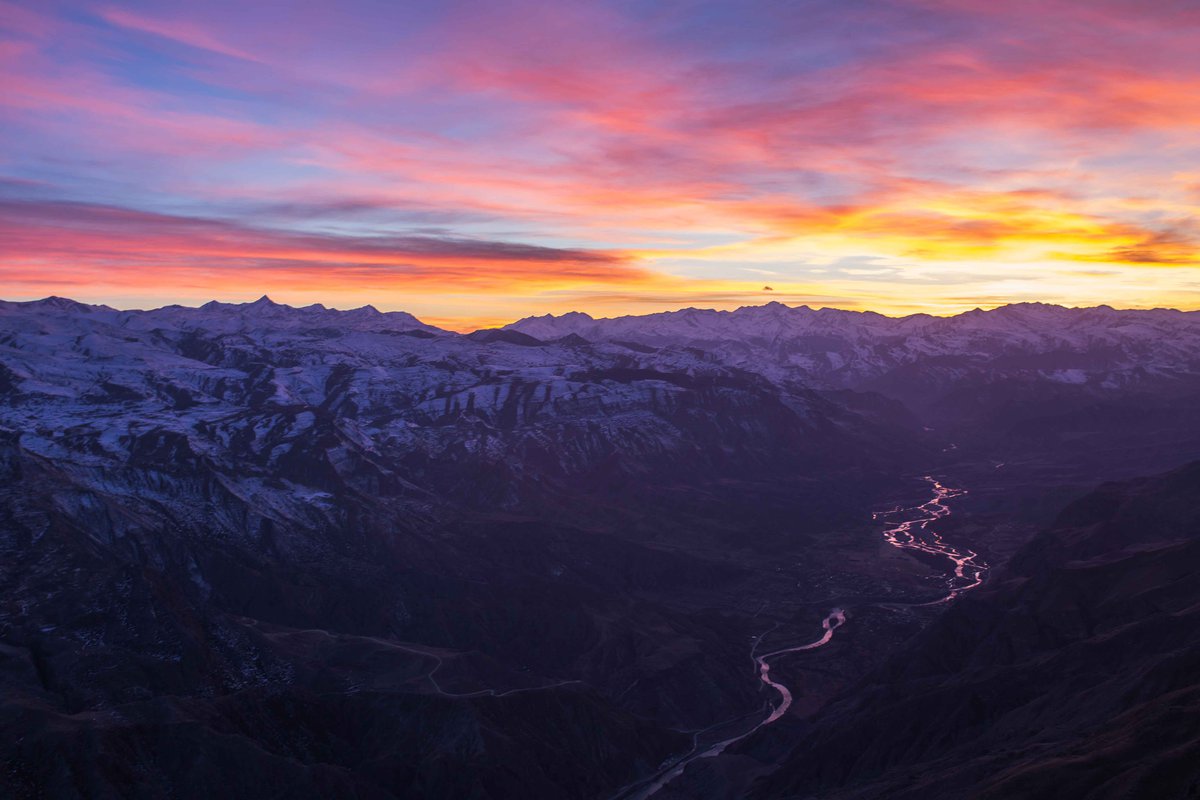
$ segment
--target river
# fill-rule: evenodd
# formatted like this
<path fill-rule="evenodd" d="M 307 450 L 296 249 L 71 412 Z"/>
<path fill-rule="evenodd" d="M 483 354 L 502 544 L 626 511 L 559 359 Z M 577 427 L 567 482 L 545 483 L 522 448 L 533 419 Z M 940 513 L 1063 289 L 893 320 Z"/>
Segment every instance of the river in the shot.
<path fill-rule="evenodd" d="M 952 513 L 947 501 L 966 494 L 966 490 L 947 487 L 932 476 L 924 476 L 932 491 L 932 497 L 920 505 L 908 507 L 898 506 L 890 510 L 873 513 L 872 518 L 887 524 L 883 534 L 885 541 L 899 549 L 912 550 L 947 558 L 953 567 L 946 577 L 944 595 L 929 601 L 908 603 L 876 603 L 868 604 L 895 610 L 935 606 L 949 603 L 962 594 L 981 585 L 989 567 L 975 551 L 946 543 L 932 525 Z M 731 725 L 738 720 L 729 720 L 693 734 L 693 746 L 691 750 L 650 776 L 622 789 L 611 800 L 647 800 L 683 773 L 687 766 L 696 760 L 718 756 L 730 746 L 780 719 L 792 705 L 792 693 L 789 687 L 771 677 L 770 660 L 790 654 L 814 650 L 826 646 L 834 637 L 835 631 L 847 623 L 847 610 L 835 606 L 823 620 L 821 637 L 811 642 L 758 655 L 757 651 L 770 632 L 756 639 L 750 653 L 762 684 L 778 695 L 778 702 L 771 703 L 764 717 L 747 730 L 714 742 L 702 742 L 703 734 Z"/>

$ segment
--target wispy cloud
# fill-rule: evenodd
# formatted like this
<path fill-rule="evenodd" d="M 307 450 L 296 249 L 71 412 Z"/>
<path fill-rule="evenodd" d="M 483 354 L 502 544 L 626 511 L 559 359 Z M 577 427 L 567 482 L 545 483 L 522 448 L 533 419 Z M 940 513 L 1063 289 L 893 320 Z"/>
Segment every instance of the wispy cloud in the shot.
<path fill-rule="evenodd" d="M 169 215 L 112 206 L 66 202 L 0 201 L 0 234 L 7 245 L 0 257 L 0 274 L 9 282 L 42 280 L 39 271 L 23 271 L 29 264 L 62 263 L 62 274 L 74 274 L 84 280 L 144 282 L 146 267 L 153 267 L 159 281 L 196 280 L 198 275 L 218 277 L 226 283 L 250 284 L 263 278 L 332 286 L 345 280 L 361 281 L 374 288 L 415 287 L 441 289 L 509 290 L 515 286 L 538 287 L 596 283 L 636 283 L 653 277 L 618 254 L 459 237 L 416 235 L 361 236 L 305 233 L 256 228 L 230 221 Z M 112 269 L 127 263 L 128 275 Z"/>
<path fill-rule="evenodd" d="M 879 4 L 651 5 L 563 2 L 301 5 L 62 2 L 0 6 L 0 173 L 5 198 L 2 276 L 7 285 L 64 287 L 131 287 L 152 272 L 163 286 L 215 292 L 237 282 L 269 290 L 371 292 L 381 304 L 420 302 L 439 318 L 499 316 L 518 303 L 557 308 L 569 298 L 593 310 L 707 302 L 725 305 L 760 296 L 764 274 L 778 297 L 827 296 L 845 304 L 943 308 L 968 296 L 936 285 L 973 285 L 980 301 L 1037 288 L 1051 301 L 1091 297 L 1126 303 L 1169 302 L 1180 275 L 1197 264 L 1197 236 L 1188 222 L 1200 209 L 1194 132 L 1200 121 L 1200 9 L 1189 3 L 902 0 Z M 810 265 L 847 259 L 878 260 L 855 271 Z"/>

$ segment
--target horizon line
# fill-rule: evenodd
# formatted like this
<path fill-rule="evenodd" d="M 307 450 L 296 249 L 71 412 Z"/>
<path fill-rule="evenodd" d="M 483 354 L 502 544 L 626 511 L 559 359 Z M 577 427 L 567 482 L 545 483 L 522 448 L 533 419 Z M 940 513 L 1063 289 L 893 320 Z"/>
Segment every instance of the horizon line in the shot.
<path fill-rule="evenodd" d="M 457 329 L 434 323 L 401 308 L 382 309 L 372 304 L 346 308 L 341 308 L 318 302 L 302 306 L 273 300 L 266 293 L 257 298 L 241 302 L 212 299 L 196 305 L 169 303 L 155 307 L 123 307 L 83 301 L 61 295 L 53 295 L 23 300 L 0 298 L 0 305 L 33 305 L 58 300 L 89 307 L 123 313 L 149 313 L 171 309 L 202 310 L 213 305 L 238 308 L 263 305 L 297 311 L 313 310 L 346 313 L 369 311 L 379 314 L 405 314 L 421 324 L 444 332 L 465 335 L 481 331 L 498 330 L 526 320 L 543 319 L 558 319 L 572 315 L 581 315 L 596 323 L 694 311 L 721 314 L 732 314 L 745 310 L 779 306 L 791 311 L 807 311 L 815 313 L 827 311 L 861 315 L 871 315 L 897 321 L 920 317 L 951 319 L 973 313 L 989 313 L 1011 307 L 1034 306 L 1060 309 L 1068 311 L 1106 310 L 1118 313 L 1165 312 L 1184 314 L 1200 313 L 1200 308 L 1192 309 L 1163 306 L 1119 307 L 1108 304 L 1070 306 L 1059 303 L 1026 300 L 979 306 L 954 313 L 939 314 L 923 311 L 900 315 L 889 314 L 869 309 L 857 309 L 826 305 L 815 307 L 805 303 L 790 305 L 778 300 L 740 306 L 734 309 L 722 309 L 710 307 L 683 306 L 644 313 L 602 317 L 576 310 L 558 313 L 532 314 L 499 324 Z"/>

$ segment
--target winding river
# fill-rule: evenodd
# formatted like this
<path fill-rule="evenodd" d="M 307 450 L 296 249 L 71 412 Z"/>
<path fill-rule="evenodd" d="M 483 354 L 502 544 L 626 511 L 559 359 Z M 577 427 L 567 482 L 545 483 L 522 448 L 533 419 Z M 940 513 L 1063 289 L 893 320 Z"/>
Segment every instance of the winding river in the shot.
<path fill-rule="evenodd" d="M 944 604 L 950 602 L 963 593 L 981 585 L 988 566 L 977 553 L 968 549 L 960 550 L 944 541 L 939 533 L 929 527 L 934 522 L 950 515 L 951 511 L 946 501 L 967 493 L 965 489 L 953 489 L 945 486 L 930 475 L 923 478 L 932 485 L 934 497 L 919 506 L 873 513 L 873 519 L 882 520 L 892 525 L 884 531 L 885 540 L 896 548 L 913 550 L 949 559 L 954 565 L 953 573 L 947 576 L 947 595 L 925 603 L 911 603 L 879 604 L 888 607 L 920 607 Z M 911 518 L 896 520 L 900 516 L 914 514 Z"/>
<path fill-rule="evenodd" d="M 948 544 L 930 525 L 952 514 L 947 501 L 965 494 L 966 490 L 947 487 L 931 476 L 925 476 L 934 496 L 920 505 L 873 513 L 872 519 L 882 521 L 887 525 L 883 533 L 885 541 L 896 548 L 916 551 L 948 559 L 954 567 L 945 580 L 945 595 L 929 601 L 912 603 L 874 603 L 868 604 L 894 610 L 935 606 L 949 603 L 962 594 L 981 585 L 989 567 L 977 553 Z M 701 742 L 703 734 L 734 724 L 739 720 L 729 720 L 692 734 L 692 750 L 663 767 L 653 775 L 621 790 L 612 800 L 644 800 L 651 797 L 685 771 L 689 764 L 699 759 L 718 756 L 730 746 L 780 719 L 792 705 L 792 691 L 784 684 L 772 679 L 769 661 L 782 656 L 821 648 L 832 640 L 837 629 L 847 622 L 846 610 L 835 606 L 822 621 L 822 635 L 812 642 L 757 655 L 758 648 L 771 631 L 757 638 L 750 654 L 757 668 L 760 682 L 778 695 L 778 703 L 772 703 L 766 716 L 747 730 L 736 735 L 713 742 Z"/>

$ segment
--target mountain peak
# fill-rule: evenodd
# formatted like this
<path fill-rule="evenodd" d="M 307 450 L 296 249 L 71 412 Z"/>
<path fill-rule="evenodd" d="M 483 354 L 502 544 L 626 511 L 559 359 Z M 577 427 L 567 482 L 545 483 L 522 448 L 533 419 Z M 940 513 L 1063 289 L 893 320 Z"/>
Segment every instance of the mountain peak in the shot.
<path fill-rule="evenodd" d="M 30 304 L 40 307 L 64 310 L 72 310 L 90 312 L 92 307 L 71 299 L 59 296 L 49 296 L 40 300 L 34 301 Z"/>

